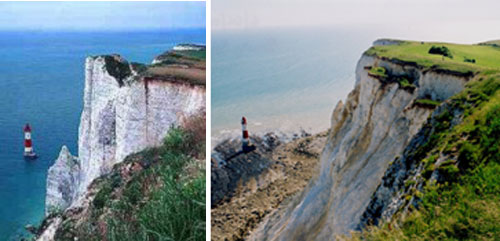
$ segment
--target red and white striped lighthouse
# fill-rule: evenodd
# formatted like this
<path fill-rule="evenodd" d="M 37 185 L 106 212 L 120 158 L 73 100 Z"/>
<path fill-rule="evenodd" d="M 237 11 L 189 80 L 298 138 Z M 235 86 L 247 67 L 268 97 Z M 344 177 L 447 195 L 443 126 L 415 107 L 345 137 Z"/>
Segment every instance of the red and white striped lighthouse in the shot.
<path fill-rule="evenodd" d="M 250 145 L 250 141 L 248 132 L 247 127 L 247 121 L 245 117 L 242 117 L 241 123 L 242 125 L 242 147 L 243 151 L 246 151 Z"/>
<path fill-rule="evenodd" d="M 24 145 L 24 157 L 26 158 L 33 159 L 37 157 L 36 153 L 33 150 L 32 142 L 31 137 L 31 128 L 29 124 L 26 124 L 24 128 L 24 138 L 25 136 Z"/>

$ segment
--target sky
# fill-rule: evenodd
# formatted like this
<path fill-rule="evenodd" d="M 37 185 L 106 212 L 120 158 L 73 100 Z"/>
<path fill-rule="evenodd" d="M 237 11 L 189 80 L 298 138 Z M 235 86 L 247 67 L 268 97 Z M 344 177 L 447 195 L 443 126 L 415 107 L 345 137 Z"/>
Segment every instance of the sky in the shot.
<path fill-rule="evenodd" d="M 450 41 L 468 43 L 472 43 L 492 39 L 500 39 L 500 0 L 354 0 L 212 0 L 212 29 L 216 31 L 240 29 L 279 28 L 309 27 L 313 26 L 355 28 L 377 31 L 389 37 L 409 39 Z"/>
<path fill-rule="evenodd" d="M 103 30 L 147 30 L 189 28 L 205 28 L 206 20 L 205 2 L 0 2 L 0 30 L 67 30 L 71 31 L 86 30 L 94 31 Z"/>

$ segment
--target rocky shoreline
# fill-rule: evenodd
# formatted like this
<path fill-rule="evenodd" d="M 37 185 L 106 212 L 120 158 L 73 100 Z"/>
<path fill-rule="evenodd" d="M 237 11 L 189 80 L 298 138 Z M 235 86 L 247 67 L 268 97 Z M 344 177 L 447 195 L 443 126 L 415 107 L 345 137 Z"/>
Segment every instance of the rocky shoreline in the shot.
<path fill-rule="evenodd" d="M 273 133 L 268 133 L 262 136 L 252 136 L 251 141 L 257 147 L 254 152 L 237 154 L 241 148 L 241 141 L 234 139 L 224 141 L 215 147 L 212 157 L 212 208 L 211 212 L 212 218 L 212 240 L 244 240 L 264 218 L 267 215 L 281 208 L 291 197 L 300 193 L 305 187 L 310 179 L 318 172 L 317 167 L 320 155 L 327 138 L 327 130 L 318 134 L 312 135 L 304 132 L 296 135 L 291 141 L 287 141 Z"/>

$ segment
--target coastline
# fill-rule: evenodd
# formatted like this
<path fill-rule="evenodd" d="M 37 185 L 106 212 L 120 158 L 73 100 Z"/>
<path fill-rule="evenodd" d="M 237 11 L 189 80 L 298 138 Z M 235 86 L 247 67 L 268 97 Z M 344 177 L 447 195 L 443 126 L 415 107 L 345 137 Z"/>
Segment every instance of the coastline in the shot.
<path fill-rule="evenodd" d="M 312 135 L 304 131 L 300 134 L 288 133 L 283 135 L 272 133 L 252 137 L 257 147 L 256 153 L 248 155 L 241 160 L 232 160 L 239 163 L 228 166 L 228 171 L 238 167 L 244 175 L 237 179 L 237 187 L 214 205 L 211 210 L 212 216 L 212 240 L 239 240 L 247 238 L 267 215 L 281 209 L 291 201 L 293 196 L 298 195 L 303 191 L 309 180 L 315 176 L 318 170 L 319 157 L 322 151 L 329 132 L 325 130 Z M 215 149 L 226 151 L 232 148 L 238 148 L 239 139 L 232 139 L 218 145 Z M 231 172 L 221 172 L 215 168 L 227 168 L 212 166 L 212 188 L 214 184 L 214 177 L 222 176 Z M 266 166 L 255 171 L 255 166 Z"/>

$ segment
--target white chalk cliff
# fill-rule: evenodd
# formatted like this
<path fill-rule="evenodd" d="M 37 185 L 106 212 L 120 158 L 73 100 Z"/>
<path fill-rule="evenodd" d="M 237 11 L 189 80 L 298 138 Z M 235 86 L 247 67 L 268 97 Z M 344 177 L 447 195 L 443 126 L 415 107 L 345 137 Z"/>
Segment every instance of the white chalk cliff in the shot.
<path fill-rule="evenodd" d="M 78 200 L 84 195 L 89 184 L 96 178 L 110 171 L 113 165 L 122 161 L 128 155 L 142 150 L 148 147 L 159 146 L 172 125 L 180 124 L 183 118 L 199 112 L 205 108 L 205 87 L 177 82 L 172 82 L 150 77 L 140 77 L 124 59 L 116 56 L 107 56 L 87 57 L 85 64 L 85 78 L 84 101 L 79 128 L 78 149 L 78 157 L 72 157 L 67 148 L 63 147 L 59 157 L 49 171 L 47 181 L 46 211 L 57 209 L 62 210 L 70 206 L 78 205 Z"/>
<path fill-rule="evenodd" d="M 252 240 L 333 240 L 338 235 L 343 235 L 359 226 L 360 220 L 391 161 L 401 154 L 410 141 L 421 128 L 434 109 L 415 105 L 415 99 L 426 98 L 439 101 L 445 100 L 463 89 L 468 77 L 442 71 L 424 70 L 413 64 L 387 60 L 374 56 L 363 55 L 357 64 L 355 86 L 345 102 L 339 102 L 332 115 L 330 135 L 320 159 L 319 173 L 312 178 L 304 193 L 291 202 L 288 207 L 271 215 L 262 222 L 248 239 Z M 383 67 L 393 76 L 410 76 L 415 86 L 413 90 L 406 89 L 396 82 L 384 82 L 370 75 L 369 67 Z"/>
<path fill-rule="evenodd" d="M 58 157 L 56 162 L 49 168 L 47 182 L 47 187 L 52 187 L 47 189 L 46 197 L 46 213 L 56 211 L 60 211 L 71 204 L 72 200 L 76 199 L 77 191 L 80 181 L 80 163 L 77 157 L 72 156 L 67 147 L 63 146 Z"/>

